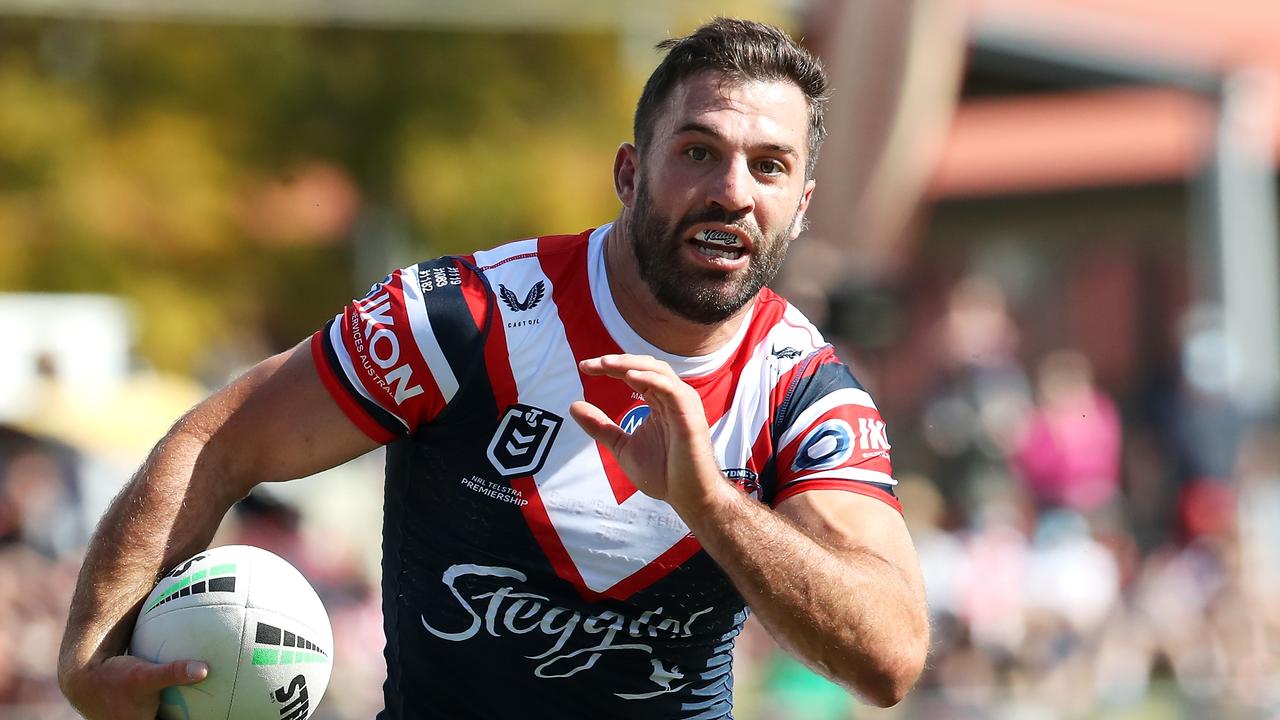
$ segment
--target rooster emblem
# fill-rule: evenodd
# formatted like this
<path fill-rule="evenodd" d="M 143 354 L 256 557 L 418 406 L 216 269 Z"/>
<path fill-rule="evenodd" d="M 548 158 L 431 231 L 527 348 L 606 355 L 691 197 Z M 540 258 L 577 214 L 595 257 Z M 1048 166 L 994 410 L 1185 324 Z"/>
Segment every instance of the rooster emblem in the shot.
<path fill-rule="evenodd" d="M 533 285 L 522 302 L 515 293 L 504 285 L 500 284 L 499 294 L 504 303 L 514 312 L 522 312 L 532 309 L 538 305 L 545 295 L 545 283 L 540 280 Z"/>

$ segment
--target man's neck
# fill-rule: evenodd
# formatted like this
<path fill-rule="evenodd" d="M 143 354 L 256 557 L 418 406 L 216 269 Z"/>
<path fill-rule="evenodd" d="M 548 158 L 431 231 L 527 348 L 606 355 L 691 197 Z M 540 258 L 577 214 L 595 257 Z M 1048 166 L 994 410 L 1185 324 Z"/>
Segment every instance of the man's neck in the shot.
<path fill-rule="evenodd" d="M 618 218 L 605 240 L 605 266 L 612 297 L 620 315 L 636 333 L 649 343 L 671 354 L 690 357 L 710 354 L 721 348 L 735 336 L 754 303 L 754 299 L 724 321 L 709 325 L 694 322 L 674 314 L 660 303 L 640 275 L 634 252 L 627 244 L 628 219 L 624 210 Z"/>

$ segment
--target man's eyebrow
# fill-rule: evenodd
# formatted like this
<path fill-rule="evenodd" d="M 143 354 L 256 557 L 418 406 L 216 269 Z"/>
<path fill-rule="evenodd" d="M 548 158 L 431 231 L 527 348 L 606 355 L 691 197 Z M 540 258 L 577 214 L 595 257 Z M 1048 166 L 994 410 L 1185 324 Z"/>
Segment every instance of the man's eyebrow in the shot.
<path fill-rule="evenodd" d="M 674 130 L 673 135 L 678 135 L 687 132 L 692 132 L 707 135 L 716 138 L 722 137 L 716 130 L 706 124 L 695 121 L 689 121 L 679 126 Z M 762 143 L 755 147 L 779 153 L 789 155 L 799 158 L 799 153 L 793 146 L 779 143 Z"/>

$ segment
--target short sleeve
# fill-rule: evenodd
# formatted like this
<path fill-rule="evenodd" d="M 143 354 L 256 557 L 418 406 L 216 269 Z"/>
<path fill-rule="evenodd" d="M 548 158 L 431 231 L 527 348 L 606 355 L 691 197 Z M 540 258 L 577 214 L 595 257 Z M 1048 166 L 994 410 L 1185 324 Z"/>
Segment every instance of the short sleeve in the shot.
<path fill-rule="evenodd" d="M 373 440 L 383 444 L 415 431 L 434 420 L 457 394 L 460 380 L 475 363 L 482 344 L 483 313 L 473 307 L 477 293 L 467 293 L 468 286 L 482 283 L 463 259 L 448 257 L 401 268 L 374 285 L 364 297 L 353 301 L 311 338 L 312 356 L 325 387 L 351 421 Z"/>
<path fill-rule="evenodd" d="M 779 409 L 775 433 L 775 461 L 776 483 L 770 502 L 775 506 L 793 495 L 815 489 L 833 489 L 859 493 L 880 499 L 901 512 L 901 506 L 896 496 L 886 426 L 869 394 L 862 388 L 847 367 L 828 348 L 816 354 L 788 388 Z"/>

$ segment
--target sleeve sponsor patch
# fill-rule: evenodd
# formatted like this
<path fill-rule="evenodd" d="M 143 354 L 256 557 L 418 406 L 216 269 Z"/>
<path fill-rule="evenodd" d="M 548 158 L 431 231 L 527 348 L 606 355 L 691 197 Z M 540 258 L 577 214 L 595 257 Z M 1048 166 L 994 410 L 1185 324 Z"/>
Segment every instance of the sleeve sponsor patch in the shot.
<path fill-rule="evenodd" d="M 843 489 L 879 498 L 900 510 L 900 506 L 895 496 L 889 443 L 886 426 L 869 395 L 857 385 L 844 366 L 833 360 L 822 365 L 796 387 L 780 430 L 775 458 L 777 481 L 772 500 L 774 505 L 797 493 L 815 489 Z"/>
<path fill-rule="evenodd" d="M 885 425 L 874 408 L 843 405 L 834 407 L 815 419 L 779 452 L 780 487 L 814 476 L 835 477 L 845 476 L 888 486 L 894 485 Z"/>
<path fill-rule="evenodd" d="M 848 460 L 853 451 L 854 434 L 849 424 L 842 419 L 836 418 L 825 421 L 809 431 L 802 440 L 793 459 L 791 470 L 797 473 L 835 468 Z"/>
<path fill-rule="evenodd" d="M 449 311 L 451 307 L 465 308 L 465 302 L 442 303 L 440 294 L 461 294 L 460 270 L 452 259 L 446 258 L 395 271 L 371 288 L 365 296 L 350 303 L 312 342 L 317 364 L 326 385 L 352 420 L 380 443 L 412 431 L 434 419 L 458 390 L 458 381 L 441 338 L 453 343 L 458 334 L 456 325 L 465 325 L 465 334 L 474 335 L 478 332 L 469 313 Z"/>

